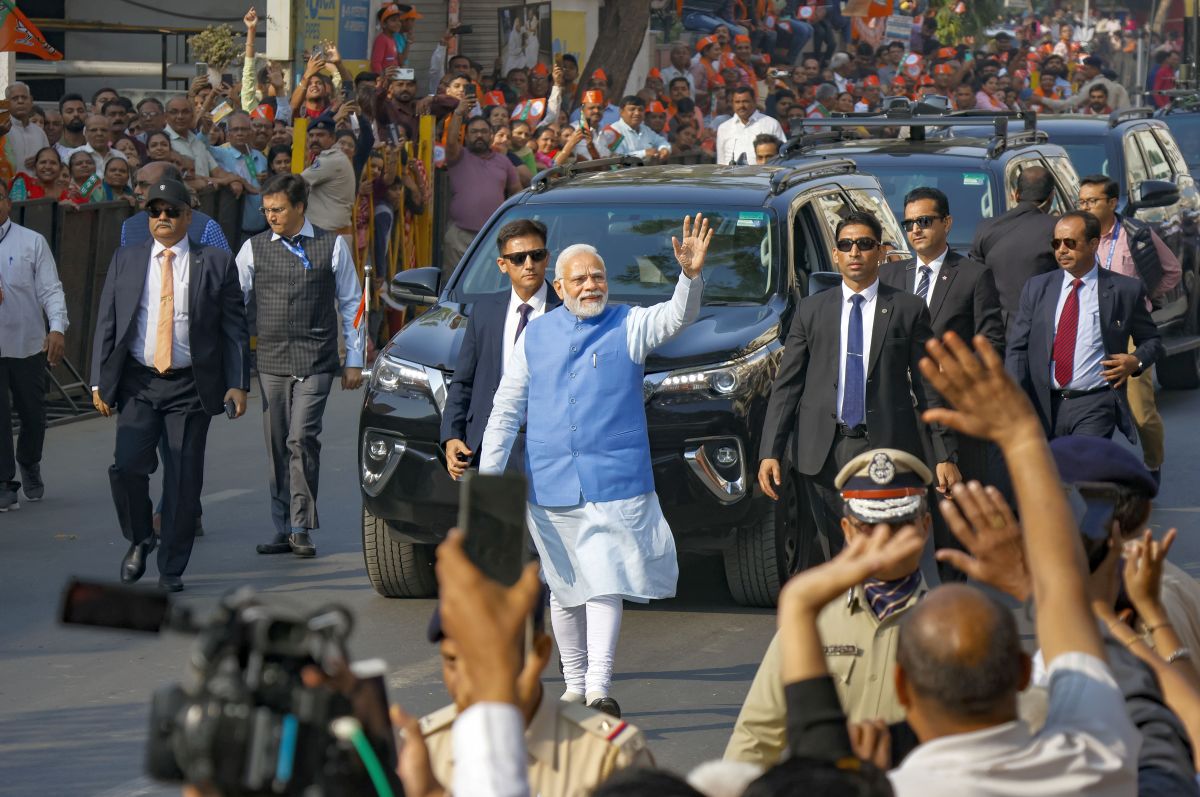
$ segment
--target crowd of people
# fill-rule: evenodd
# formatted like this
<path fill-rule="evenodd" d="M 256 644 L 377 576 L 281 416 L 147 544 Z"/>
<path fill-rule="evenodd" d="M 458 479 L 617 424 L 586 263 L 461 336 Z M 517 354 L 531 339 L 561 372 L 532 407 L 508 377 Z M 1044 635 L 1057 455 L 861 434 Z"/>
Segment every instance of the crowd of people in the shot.
<path fill-rule="evenodd" d="M 843 282 L 797 304 L 765 416 L 756 486 L 774 500 L 790 467 L 802 482 L 830 561 L 795 575 L 779 595 L 779 622 L 724 756 L 682 778 L 652 769 L 651 750 L 611 693 L 623 604 L 673 597 L 678 576 L 673 537 L 655 493 L 642 390 L 647 354 L 696 319 L 703 299 L 705 254 L 713 232 L 703 215 L 684 218 L 672 242 L 680 277 L 670 301 L 648 308 L 609 304 L 604 252 L 580 243 L 552 253 L 542 223 L 519 219 L 498 230 L 498 263 L 512 287 L 475 306 L 446 400 L 441 434 L 450 477 L 523 466 L 530 481 L 530 529 L 539 560 L 513 588 L 490 582 L 467 560 L 456 532 L 438 550 L 439 605 L 428 635 L 439 647 L 452 706 L 420 721 L 405 716 L 399 774 L 409 795 L 530 795 L 1025 794 L 1198 795 L 1196 733 L 1200 733 L 1200 587 L 1166 560 L 1175 532 L 1155 540 L 1144 528 L 1161 480 L 1164 442 L 1151 371 L 1164 349 L 1149 308 L 1182 280 L 1180 263 L 1149 228 L 1117 214 L 1117 184 L 1103 174 L 1084 177 L 1076 211 L 1048 216 L 1053 183 L 1045 168 L 1022 171 L 1014 209 L 978 227 L 970 253 L 948 248 L 953 209 L 944 192 L 923 186 L 905 196 L 902 224 L 914 257 L 886 263 L 880 219 L 859 210 L 840 219 L 833 256 Z M 130 546 L 119 564 L 122 582 L 140 581 L 156 548 L 160 589 L 179 592 L 200 522 L 206 436 L 212 416 L 245 414 L 251 385 L 251 328 L 262 404 L 273 535 L 257 553 L 315 557 L 322 414 L 334 383 L 356 390 L 374 346 L 405 318 L 370 311 L 370 285 L 417 264 L 417 228 L 438 200 L 447 203 L 441 263 L 451 271 L 499 205 L 551 166 L 628 155 L 653 163 L 765 164 L 789 138 L 835 113 L 878 110 L 883 97 L 945 95 L 954 109 L 1111 112 L 1175 87 L 1180 41 L 1171 36 L 1154 51 L 1149 75 L 1135 74 L 1133 19 L 1078 20 L 1067 8 L 1016 18 L 990 38 L 942 43 L 931 15 L 915 23 L 908 40 L 889 40 L 882 19 L 843 16 L 842 2 L 682 2 L 683 30 L 640 87 L 613 87 L 603 68 L 583 76 L 573 54 L 499 74 L 456 52 L 460 28 L 448 28 L 425 66 L 410 61 L 419 9 L 394 2 L 380 7 L 369 71 L 351 75 L 333 43 L 317 48 L 290 90 L 282 66 L 256 57 L 257 12 L 248 10 L 241 80 L 216 85 L 199 75 L 184 94 L 134 103 L 113 88 L 39 107 L 24 83 L 8 85 L 9 117 L 0 169 L 0 332 L 0 424 L 21 417 L 19 438 L 0 427 L 0 513 L 43 498 L 44 371 L 61 361 L 70 322 L 47 241 L 10 219 L 13 202 L 51 198 L 75 207 L 110 200 L 130 203 L 91 335 L 93 406 L 117 422 L 111 482 L 117 520 Z M 237 225 L 224 228 L 197 208 L 196 197 L 217 190 L 242 198 Z M 566 687 L 559 700 L 547 695 L 540 679 L 551 659 L 548 613 Z M 1036 609 L 1036 656 L 1021 647 L 1012 605 Z M 936 585 L 919 567 L 931 536 L 939 565 Z M 149 476 L 162 461 L 162 501 L 151 500 Z M 422 152 L 449 187 L 438 197 Z M 1141 458 L 1111 439 L 1118 431 L 1142 447 Z"/>

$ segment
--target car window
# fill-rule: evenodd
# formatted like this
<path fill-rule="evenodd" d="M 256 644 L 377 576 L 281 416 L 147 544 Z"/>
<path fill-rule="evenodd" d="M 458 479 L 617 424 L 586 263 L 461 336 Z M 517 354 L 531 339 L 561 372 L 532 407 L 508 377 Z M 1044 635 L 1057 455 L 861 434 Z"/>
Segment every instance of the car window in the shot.
<path fill-rule="evenodd" d="M 704 303 L 762 303 L 774 292 L 775 245 L 771 213 L 761 208 L 734 209 L 660 205 L 629 205 L 619 208 L 581 204 L 550 204 L 512 207 L 490 227 L 485 243 L 475 250 L 453 289 L 457 301 L 472 302 L 482 295 L 508 289 L 509 278 L 498 269 L 495 234 L 506 222 L 530 217 L 546 225 L 551 258 L 547 268 L 552 280 L 556 254 L 572 244 L 591 244 L 605 261 L 611 301 L 645 306 L 665 301 L 672 295 L 680 270 L 674 256 L 671 237 L 681 235 L 683 216 L 702 211 L 715 232 L 706 257 Z"/>
<path fill-rule="evenodd" d="M 1155 128 L 1154 133 L 1175 174 L 1186 174 L 1189 170 L 1186 161 L 1174 136 L 1169 129 Z"/>
<path fill-rule="evenodd" d="M 895 166 L 877 161 L 861 167 L 863 171 L 874 175 L 880 182 L 888 205 L 897 217 L 903 216 L 903 199 L 911 189 L 924 186 L 937 188 L 947 195 L 955 221 L 948 240 L 951 247 L 964 251 L 970 248 L 974 230 L 983 219 L 991 218 L 1003 210 L 997 206 L 1000 190 L 994 183 L 990 173 L 983 169 L 964 169 L 960 161 L 942 165 L 926 162 L 919 167 Z"/>
<path fill-rule="evenodd" d="M 1147 169 L 1150 179 L 1163 180 L 1172 180 L 1172 173 L 1170 165 L 1157 139 L 1150 130 L 1143 130 L 1135 133 L 1145 156 Z"/>
<path fill-rule="evenodd" d="M 823 227 L 828 238 L 827 246 L 831 249 L 835 243 L 835 232 L 837 224 L 844 218 L 856 209 L 841 191 L 833 191 L 815 197 L 812 204 L 818 213 L 818 224 Z"/>
<path fill-rule="evenodd" d="M 884 229 L 884 240 L 890 244 L 891 251 L 902 253 L 907 257 L 909 253 L 907 240 L 902 231 L 883 194 L 875 189 L 849 188 L 848 192 L 851 198 L 860 209 L 869 211 L 879 219 Z"/>
<path fill-rule="evenodd" d="M 1131 190 L 1150 177 L 1145 162 L 1134 136 L 1126 136 L 1123 142 L 1126 164 L 1127 186 Z"/>
<path fill-rule="evenodd" d="M 829 244 L 819 230 L 820 225 L 817 219 L 817 212 L 811 203 L 804 203 L 793 217 L 793 234 L 794 238 L 792 266 L 795 280 L 795 287 L 801 296 L 806 296 L 808 292 L 809 277 L 813 272 L 826 270 L 829 256 L 822 256 L 822 252 L 829 252 Z"/>
<path fill-rule="evenodd" d="M 1066 142 L 1057 137 L 1052 140 L 1066 149 L 1073 167 L 1078 175 L 1085 176 L 1100 174 L 1111 176 L 1113 167 L 1109 161 L 1107 150 L 1103 140 L 1095 142 Z"/>
<path fill-rule="evenodd" d="M 1188 113 L 1184 114 L 1169 114 L 1164 120 L 1171 130 L 1173 139 L 1180 148 L 1184 161 L 1189 169 L 1200 169 L 1200 113 Z"/>
<path fill-rule="evenodd" d="M 1037 157 L 1011 161 L 1006 171 L 1006 180 L 1008 188 L 1008 206 L 1010 210 L 1016 203 L 1014 199 L 1020 176 L 1025 169 L 1036 165 L 1047 169 L 1049 165 Z M 1074 202 L 1077 197 L 1077 190 L 1074 196 L 1068 198 L 1063 195 L 1064 190 L 1060 180 L 1055 179 L 1056 186 L 1052 196 L 1050 208 L 1048 212 L 1052 215 L 1060 215 L 1074 208 Z M 1051 174 L 1056 176 L 1052 169 Z"/>
<path fill-rule="evenodd" d="M 1072 164 L 1070 159 L 1061 155 L 1048 155 L 1046 160 L 1054 174 L 1058 183 L 1069 196 L 1072 206 L 1079 195 L 1079 176 Z"/>

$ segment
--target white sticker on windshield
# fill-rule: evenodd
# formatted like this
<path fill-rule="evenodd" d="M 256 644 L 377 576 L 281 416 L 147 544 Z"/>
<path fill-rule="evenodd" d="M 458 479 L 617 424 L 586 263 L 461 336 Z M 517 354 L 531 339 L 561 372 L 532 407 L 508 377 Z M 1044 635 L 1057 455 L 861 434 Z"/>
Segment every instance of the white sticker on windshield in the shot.
<path fill-rule="evenodd" d="M 963 185 L 970 186 L 981 186 L 985 184 L 986 179 L 986 175 L 977 173 L 965 173 L 963 176 Z"/>
<path fill-rule="evenodd" d="M 764 226 L 765 222 L 765 214 L 753 212 L 744 212 L 739 214 L 736 224 L 737 227 L 743 227 L 758 228 Z"/>

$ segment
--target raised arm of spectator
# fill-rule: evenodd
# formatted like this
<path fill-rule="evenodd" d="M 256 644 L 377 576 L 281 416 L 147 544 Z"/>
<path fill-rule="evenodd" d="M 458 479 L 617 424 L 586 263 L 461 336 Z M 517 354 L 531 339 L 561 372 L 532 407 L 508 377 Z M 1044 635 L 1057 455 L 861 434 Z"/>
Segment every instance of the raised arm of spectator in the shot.
<path fill-rule="evenodd" d="M 974 352 L 955 333 L 947 333 L 941 341 L 931 340 L 927 346 L 928 356 L 919 363 L 923 374 L 953 409 L 933 408 L 922 414 L 927 423 L 943 423 L 958 432 L 997 443 L 1007 462 L 1023 524 L 1026 557 L 1037 607 L 1036 633 L 1048 668 L 1061 653 L 1080 652 L 1105 660 L 1102 642 L 1089 604 L 1086 561 L 1078 531 L 1040 423 L 1026 395 L 1004 369 L 1003 362 L 984 337 L 976 336 Z"/>
<path fill-rule="evenodd" d="M 446 72 L 448 48 L 454 37 L 452 26 L 446 30 L 431 54 L 430 61 L 428 83 L 428 94 L 435 94 L 438 86 Z"/>
<path fill-rule="evenodd" d="M 253 110 L 257 102 L 256 90 L 257 86 L 257 79 L 255 67 L 255 42 L 258 20 L 255 7 L 251 7 L 244 16 L 243 21 L 246 27 L 246 39 L 242 75 L 240 98 L 242 109 L 248 111 Z"/>
<path fill-rule="evenodd" d="M 446 150 L 446 164 L 454 164 L 460 159 L 462 151 L 462 128 L 474 102 L 473 98 L 465 97 L 460 101 L 447 123 Z"/>
<path fill-rule="evenodd" d="M 301 77 L 291 96 L 290 103 L 293 117 L 297 118 L 301 115 L 304 104 L 308 80 L 325 66 L 325 59 L 319 56 L 309 60 Z"/>
<path fill-rule="evenodd" d="M 552 69 L 552 87 L 547 102 L 547 107 L 543 119 L 549 122 L 556 122 L 560 113 L 565 92 L 565 74 L 561 65 L 555 64 Z"/>

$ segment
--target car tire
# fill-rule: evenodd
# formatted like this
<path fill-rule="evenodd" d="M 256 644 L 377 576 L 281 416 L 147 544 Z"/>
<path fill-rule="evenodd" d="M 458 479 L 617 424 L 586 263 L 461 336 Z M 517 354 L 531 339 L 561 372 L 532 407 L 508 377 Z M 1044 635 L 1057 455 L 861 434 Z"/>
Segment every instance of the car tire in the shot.
<path fill-rule="evenodd" d="M 738 528 L 733 543 L 724 553 L 724 564 L 728 586 L 735 601 L 743 606 L 774 607 L 783 584 L 794 574 L 825 559 L 812 515 L 805 506 L 803 489 L 795 477 L 784 479 L 780 498 L 776 503 L 764 498 L 764 511 L 757 520 Z"/>
<path fill-rule="evenodd" d="M 1183 390 L 1191 390 L 1200 387 L 1200 348 L 1193 348 L 1179 354 L 1160 360 L 1155 366 L 1159 383 L 1164 389 Z"/>
<path fill-rule="evenodd" d="M 386 522 L 370 513 L 364 505 L 362 512 L 362 537 L 364 560 L 369 580 L 376 592 L 387 598 L 427 598 L 436 595 L 437 587 L 434 569 L 435 555 L 435 546 L 426 544 L 404 543 L 394 541 L 388 531 Z"/>

